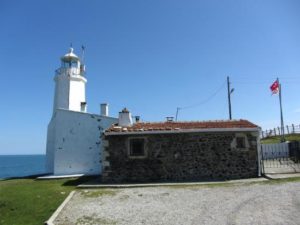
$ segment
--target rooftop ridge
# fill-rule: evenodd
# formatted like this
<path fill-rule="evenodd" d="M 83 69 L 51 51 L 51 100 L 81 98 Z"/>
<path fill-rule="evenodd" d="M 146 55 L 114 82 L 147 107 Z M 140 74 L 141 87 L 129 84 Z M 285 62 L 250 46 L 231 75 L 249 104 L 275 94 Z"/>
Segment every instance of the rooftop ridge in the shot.
<path fill-rule="evenodd" d="M 200 123 L 217 122 L 239 122 L 244 121 L 251 122 L 245 119 L 235 119 L 233 120 L 199 120 L 183 121 L 158 121 L 150 122 L 152 121 L 137 122 L 140 124 L 153 124 L 170 123 Z"/>

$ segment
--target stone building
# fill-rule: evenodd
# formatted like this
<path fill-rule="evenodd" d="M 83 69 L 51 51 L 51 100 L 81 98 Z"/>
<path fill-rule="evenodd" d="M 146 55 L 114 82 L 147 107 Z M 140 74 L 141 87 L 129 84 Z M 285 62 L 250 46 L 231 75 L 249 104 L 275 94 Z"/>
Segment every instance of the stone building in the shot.
<path fill-rule="evenodd" d="M 46 163 L 47 173 L 54 175 L 102 175 L 104 181 L 116 182 L 177 181 L 208 179 L 256 177 L 259 172 L 259 127 L 245 120 L 231 121 L 189 122 L 175 122 L 171 121 L 159 123 L 144 123 L 137 121 L 133 123 L 131 114 L 126 108 L 119 113 L 119 118 L 109 117 L 107 104 L 101 104 L 101 114 L 92 114 L 87 112 L 86 91 L 87 79 L 83 60 L 75 54 L 72 47 L 69 52 L 61 57 L 61 66 L 56 70 L 54 78 L 55 84 L 53 112 L 47 131 Z"/>
<path fill-rule="evenodd" d="M 133 124 L 129 122 L 122 125 L 124 114 L 128 115 L 128 111 L 123 110 L 120 114 L 119 124 L 111 127 L 104 132 L 104 145 L 102 178 L 104 182 L 142 182 L 165 181 L 190 181 L 222 179 L 232 179 L 256 177 L 259 176 L 259 134 L 260 128 L 256 125 L 246 120 L 213 121 L 193 122 L 175 122 L 171 121 L 156 123 L 146 123 L 138 122 Z"/>

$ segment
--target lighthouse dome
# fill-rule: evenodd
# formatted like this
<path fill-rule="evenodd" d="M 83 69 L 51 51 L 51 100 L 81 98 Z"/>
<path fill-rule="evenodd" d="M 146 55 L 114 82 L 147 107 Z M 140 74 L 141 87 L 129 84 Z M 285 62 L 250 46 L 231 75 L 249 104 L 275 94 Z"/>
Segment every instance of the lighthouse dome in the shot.
<path fill-rule="evenodd" d="M 66 54 L 62 57 L 61 58 L 62 61 L 65 62 L 75 62 L 80 61 L 79 57 L 75 54 L 74 53 L 73 51 L 75 50 L 71 47 L 69 50 L 69 53 Z"/>

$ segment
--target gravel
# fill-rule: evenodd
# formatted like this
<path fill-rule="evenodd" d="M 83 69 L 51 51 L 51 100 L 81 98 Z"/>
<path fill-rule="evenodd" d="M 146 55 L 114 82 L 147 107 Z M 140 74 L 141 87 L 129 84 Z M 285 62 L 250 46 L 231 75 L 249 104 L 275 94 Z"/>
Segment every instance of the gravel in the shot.
<path fill-rule="evenodd" d="M 246 225 L 250 224 L 277 225 L 275 224 L 294 225 L 300 225 L 300 182 L 290 182 L 279 184 L 258 184 L 210 187 L 197 186 L 179 187 L 162 187 L 111 189 L 89 189 L 77 191 L 71 200 L 55 220 L 55 224 L 64 225 L 69 225 L 73 224 L 82 225 L 98 224 L 129 225 L 149 224 L 152 225 L 168 224 L 173 225 L 224 224 L 241 224 Z"/>

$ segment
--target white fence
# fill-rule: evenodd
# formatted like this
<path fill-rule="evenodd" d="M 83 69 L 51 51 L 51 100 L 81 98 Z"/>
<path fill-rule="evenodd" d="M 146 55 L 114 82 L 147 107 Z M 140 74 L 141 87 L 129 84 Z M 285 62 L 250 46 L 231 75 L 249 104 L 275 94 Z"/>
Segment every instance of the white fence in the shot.
<path fill-rule="evenodd" d="M 284 142 L 286 143 L 267 144 L 261 144 L 263 157 L 264 160 L 269 159 L 284 158 L 288 158 L 289 156 L 289 150 L 288 143 Z"/>

